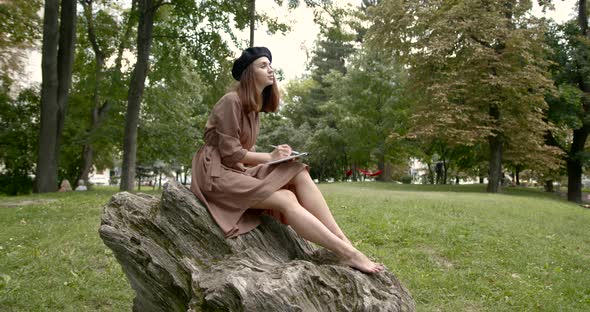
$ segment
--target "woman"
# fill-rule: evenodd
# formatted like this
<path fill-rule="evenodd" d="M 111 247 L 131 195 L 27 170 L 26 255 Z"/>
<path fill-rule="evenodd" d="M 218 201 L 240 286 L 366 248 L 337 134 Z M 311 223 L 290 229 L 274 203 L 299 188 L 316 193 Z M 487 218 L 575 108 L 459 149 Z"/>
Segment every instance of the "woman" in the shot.
<path fill-rule="evenodd" d="M 279 146 L 270 153 L 255 152 L 254 147 L 259 130 L 259 112 L 276 112 L 278 108 L 279 94 L 271 63 L 272 56 L 269 50 L 263 47 L 252 47 L 245 50 L 233 64 L 232 75 L 239 82 L 235 90 L 224 95 L 213 108 L 205 129 L 205 144 L 194 157 L 192 164 L 192 177 L 191 190 L 207 207 L 213 218 L 225 233 L 226 237 L 235 237 L 251 230 L 260 224 L 260 214 L 270 210 L 284 218 L 298 234 L 308 240 L 323 246 L 335 252 L 347 265 L 367 273 L 375 273 L 383 270 L 383 266 L 373 262 L 353 246 L 336 223 L 322 195 L 308 173 L 307 166 L 297 161 L 286 162 L 274 165 L 265 165 L 264 163 L 291 155 L 291 147 L 285 144 Z"/>
<path fill-rule="evenodd" d="M 78 179 L 78 185 L 75 189 L 75 191 L 86 191 L 88 190 L 86 184 L 85 186 L 84 180 L 80 179 L 79 181 Z"/>
<path fill-rule="evenodd" d="M 65 192 L 72 191 L 72 189 L 70 183 L 67 179 L 63 179 L 60 185 L 58 192 Z"/>

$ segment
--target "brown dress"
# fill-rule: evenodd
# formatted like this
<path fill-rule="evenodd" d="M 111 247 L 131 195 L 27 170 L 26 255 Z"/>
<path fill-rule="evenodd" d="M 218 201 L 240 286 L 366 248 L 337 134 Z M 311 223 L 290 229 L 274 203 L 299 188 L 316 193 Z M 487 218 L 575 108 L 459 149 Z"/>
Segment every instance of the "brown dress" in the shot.
<path fill-rule="evenodd" d="M 205 143 L 194 156 L 192 163 L 192 177 L 191 190 L 201 202 L 205 204 L 213 218 L 224 232 L 227 237 L 235 237 L 251 230 L 260 224 L 260 215 L 266 211 L 257 209 L 247 209 L 268 197 L 276 191 L 287 186 L 290 180 L 308 166 L 296 161 L 283 163 L 275 165 L 267 165 L 261 164 L 254 167 L 246 167 L 240 161 L 250 149 L 252 152 L 259 132 L 259 117 L 258 112 L 245 113 L 236 92 L 230 92 L 223 96 L 215 106 L 207 122 L 204 135 Z"/>

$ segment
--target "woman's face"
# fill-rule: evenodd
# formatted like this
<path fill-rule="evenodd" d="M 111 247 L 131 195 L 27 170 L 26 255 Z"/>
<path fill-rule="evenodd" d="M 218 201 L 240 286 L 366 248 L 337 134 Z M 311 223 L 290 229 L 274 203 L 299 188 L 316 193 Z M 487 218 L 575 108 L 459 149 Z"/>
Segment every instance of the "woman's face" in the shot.
<path fill-rule="evenodd" d="M 254 66 L 254 74 L 257 87 L 261 90 L 270 85 L 274 84 L 274 71 L 272 67 L 268 58 L 266 57 L 261 57 L 257 59 L 251 64 Z"/>

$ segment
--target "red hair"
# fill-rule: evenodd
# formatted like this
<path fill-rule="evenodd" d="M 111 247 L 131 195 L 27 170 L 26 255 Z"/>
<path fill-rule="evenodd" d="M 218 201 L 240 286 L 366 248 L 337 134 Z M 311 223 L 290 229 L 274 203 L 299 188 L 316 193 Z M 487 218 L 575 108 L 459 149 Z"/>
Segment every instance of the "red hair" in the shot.
<path fill-rule="evenodd" d="M 241 75 L 240 80 L 235 88 L 245 112 L 248 113 L 254 111 L 258 111 L 261 102 L 261 112 L 274 112 L 278 111 L 280 96 L 275 77 L 273 80 L 273 84 L 264 88 L 261 96 L 256 89 L 254 68 L 252 64 L 250 64 Z"/>

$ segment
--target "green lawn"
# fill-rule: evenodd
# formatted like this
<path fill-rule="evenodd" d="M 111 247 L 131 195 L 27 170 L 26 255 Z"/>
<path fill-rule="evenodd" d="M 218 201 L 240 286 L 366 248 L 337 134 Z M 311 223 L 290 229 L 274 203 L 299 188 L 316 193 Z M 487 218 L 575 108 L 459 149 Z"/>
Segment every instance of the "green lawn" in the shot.
<path fill-rule="evenodd" d="M 432 186 L 371 183 L 337 183 L 320 185 L 342 228 L 359 248 L 385 264 L 409 289 L 417 303 L 418 311 L 590 311 L 590 210 L 564 201 L 551 194 L 525 189 L 506 189 L 506 194 L 492 195 L 484 193 L 482 186 Z M 98 231 L 102 207 L 116 190 L 103 188 L 87 192 L 9 197 L 0 197 L 0 311 L 131 311 L 133 293 L 125 277 L 109 249 L 102 244 Z"/>

